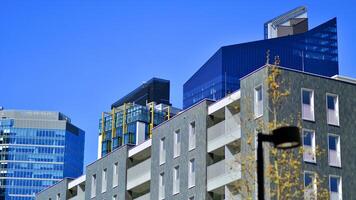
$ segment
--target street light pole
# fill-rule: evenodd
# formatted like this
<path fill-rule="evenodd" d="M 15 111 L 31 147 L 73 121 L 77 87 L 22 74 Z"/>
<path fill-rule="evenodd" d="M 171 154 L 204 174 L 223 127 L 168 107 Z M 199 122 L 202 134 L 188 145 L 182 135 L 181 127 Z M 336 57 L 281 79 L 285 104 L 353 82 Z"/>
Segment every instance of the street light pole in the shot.
<path fill-rule="evenodd" d="M 264 163 L 263 148 L 263 144 L 261 139 L 262 133 L 259 133 L 258 135 L 257 142 L 258 140 L 257 155 L 257 172 L 258 196 L 258 200 L 263 200 L 264 198 Z"/>
<path fill-rule="evenodd" d="M 289 149 L 298 147 L 301 143 L 300 132 L 298 127 L 292 126 L 285 126 L 287 127 L 283 127 L 273 130 L 271 135 L 260 133 L 257 134 L 257 173 L 258 195 L 258 200 L 264 200 L 264 165 L 263 146 L 263 142 L 268 142 L 273 143 L 275 148 L 282 149 Z"/>

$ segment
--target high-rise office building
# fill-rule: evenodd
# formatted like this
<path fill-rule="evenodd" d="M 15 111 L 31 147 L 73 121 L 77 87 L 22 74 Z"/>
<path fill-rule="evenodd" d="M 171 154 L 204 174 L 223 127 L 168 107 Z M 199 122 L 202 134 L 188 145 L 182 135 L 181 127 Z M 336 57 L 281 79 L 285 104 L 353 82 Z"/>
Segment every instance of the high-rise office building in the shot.
<path fill-rule="evenodd" d="M 172 107 L 169 101 L 169 82 L 170 81 L 156 78 L 152 78 L 113 104 L 112 104 L 110 112 L 103 112 L 100 121 L 99 119 L 98 158 L 106 155 L 115 149 L 126 144 L 136 145 L 141 143 L 151 137 L 153 127 L 168 119 L 178 112 L 179 109 Z"/>
<path fill-rule="evenodd" d="M 256 70 L 261 66 L 268 62 L 268 58 L 272 60 L 275 56 L 279 56 L 281 61 L 281 65 L 289 67 L 289 68 L 330 77 L 339 73 L 338 68 L 338 56 L 337 27 L 336 18 L 330 20 L 308 31 L 308 22 L 306 10 L 303 6 L 289 12 L 270 21 L 265 24 L 265 40 L 251 42 L 221 47 L 197 72 L 186 81 L 183 87 L 183 108 L 187 108 L 205 98 L 216 100 L 220 99 L 240 88 L 240 78 Z"/>
<path fill-rule="evenodd" d="M 355 147 L 356 113 L 349 109 L 356 107 L 356 79 L 336 76 L 330 78 L 280 67 L 280 87 L 289 91 L 289 95 L 275 107 L 272 102 L 273 95 L 269 91 L 270 86 L 267 81 L 274 69 L 270 66 L 265 66 L 241 79 L 241 89 L 218 101 L 203 100 L 155 127 L 151 138 L 138 145 L 124 145 L 86 167 L 86 174 L 76 179 L 66 179 L 54 186 L 43 191 L 36 196 L 38 200 L 54 199 L 59 196 L 65 199 L 86 200 L 106 199 L 145 200 L 181 199 L 216 200 L 257 199 L 256 176 L 256 144 L 257 130 L 273 121 L 274 117 L 269 109 L 276 107 L 277 121 L 299 126 L 302 139 L 302 155 L 298 157 L 301 167 L 297 169 L 300 177 L 294 188 L 301 188 L 293 199 L 316 199 L 314 194 L 318 195 L 323 187 L 333 200 L 351 199 L 356 196 L 355 162 L 356 152 L 352 151 Z M 270 166 L 277 157 L 271 153 L 272 146 L 266 145 L 264 149 L 265 171 L 270 170 Z M 265 199 L 271 199 L 275 186 L 266 173 L 265 178 Z M 249 190 L 240 189 L 248 185 Z M 248 166 L 246 160 L 253 164 Z M 320 179 L 316 180 L 317 174 Z"/>
<path fill-rule="evenodd" d="M 56 183 L 66 177 L 71 177 L 75 178 L 79 176 L 83 173 L 83 164 L 85 132 L 72 124 L 69 118 L 59 112 L 31 111 L 10 110 L 2 109 L 0 111 L 0 200 L 34 200 L 36 193 Z"/>

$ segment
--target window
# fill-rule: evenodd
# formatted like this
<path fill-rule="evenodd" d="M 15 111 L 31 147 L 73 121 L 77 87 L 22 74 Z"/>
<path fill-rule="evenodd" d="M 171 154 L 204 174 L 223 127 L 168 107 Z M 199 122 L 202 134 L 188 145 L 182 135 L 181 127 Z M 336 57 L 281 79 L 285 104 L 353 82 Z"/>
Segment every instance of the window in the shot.
<path fill-rule="evenodd" d="M 314 173 L 310 172 L 304 172 L 304 198 L 307 199 L 316 199 L 317 191 L 316 178 Z"/>
<path fill-rule="evenodd" d="M 166 149 L 165 138 L 162 138 L 160 141 L 160 164 L 161 164 L 165 163 L 166 157 Z"/>
<path fill-rule="evenodd" d="M 329 182 L 330 198 L 332 200 L 341 200 L 342 198 L 342 187 L 341 178 L 338 176 L 330 176 L 329 178 Z"/>
<path fill-rule="evenodd" d="M 327 123 L 331 125 L 335 125 L 338 126 L 339 124 L 339 109 L 338 96 L 336 95 L 328 94 L 326 95 L 327 111 Z"/>
<path fill-rule="evenodd" d="M 114 200 L 118 200 L 117 195 L 114 195 L 112 199 Z"/>
<path fill-rule="evenodd" d="M 180 154 L 181 138 L 180 130 L 176 130 L 178 131 L 175 131 L 174 136 L 174 158 L 179 156 Z"/>
<path fill-rule="evenodd" d="M 196 169 L 195 163 L 195 159 L 191 159 L 189 163 L 189 167 L 188 180 L 188 186 L 189 188 L 195 186 L 195 167 Z"/>
<path fill-rule="evenodd" d="M 189 200 L 194 200 L 195 199 L 193 195 L 192 197 L 189 197 Z"/>
<path fill-rule="evenodd" d="M 61 200 L 61 197 L 59 192 L 56 197 L 56 200 Z"/>
<path fill-rule="evenodd" d="M 314 94 L 313 90 L 306 89 L 302 89 L 302 119 L 307 120 L 314 121 Z"/>
<path fill-rule="evenodd" d="M 91 185 L 91 198 L 95 197 L 96 195 L 96 184 L 97 186 L 96 179 L 96 174 L 94 174 L 93 176 L 92 174 Z"/>
<path fill-rule="evenodd" d="M 189 128 L 189 150 L 195 149 L 196 145 L 196 137 L 195 122 L 191 122 Z"/>
<path fill-rule="evenodd" d="M 340 136 L 332 134 L 329 134 L 328 139 L 328 147 L 329 161 L 329 165 L 332 166 L 337 167 L 341 167 L 341 161 L 340 140 Z"/>
<path fill-rule="evenodd" d="M 180 175 L 179 170 L 179 166 L 176 166 L 173 171 L 173 194 L 175 194 L 179 193 L 179 187 L 180 183 L 179 179 L 180 181 L 179 177 Z"/>
<path fill-rule="evenodd" d="M 107 169 L 104 169 L 102 172 L 102 193 L 105 192 L 106 192 L 107 186 Z"/>
<path fill-rule="evenodd" d="M 315 132 L 310 130 L 307 130 L 303 129 L 303 160 L 306 162 L 311 162 L 315 163 L 316 162 L 315 143 Z"/>
<path fill-rule="evenodd" d="M 263 115 L 263 102 L 262 89 L 262 85 L 255 87 L 254 96 L 254 112 L 255 118 L 257 118 Z"/>
<path fill-rule="evenodd" d="M 113 169 L 113 187 L 116 187 L 118 185 L 118 181 L 119 177 L 118 176 L 118 170 L 119 170 L 118 168 L 119 166 L 117 161 L 115 164 L 114 162 Z"/>
<path fill-rule="evenodd" d="M 164 173 L 161 173 L 159 177 L 159 198 L 160 200 L 165 198 L 165 187 L 164 189 L 165 184 L 164 177 Z"/>

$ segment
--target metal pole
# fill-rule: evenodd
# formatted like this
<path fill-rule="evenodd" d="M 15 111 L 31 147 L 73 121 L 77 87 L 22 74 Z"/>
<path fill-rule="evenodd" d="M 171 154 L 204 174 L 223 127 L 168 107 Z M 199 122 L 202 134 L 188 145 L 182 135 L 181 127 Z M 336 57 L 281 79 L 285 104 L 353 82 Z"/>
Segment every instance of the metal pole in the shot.
<path fill-rule="evenodd" d="M 259 132 L 257 140 L 258 144 L 257 151 L 257 175 L 258 193 L 258 200 L 264 200 L 264 169 L 263 150 L 263 134 Z"/>

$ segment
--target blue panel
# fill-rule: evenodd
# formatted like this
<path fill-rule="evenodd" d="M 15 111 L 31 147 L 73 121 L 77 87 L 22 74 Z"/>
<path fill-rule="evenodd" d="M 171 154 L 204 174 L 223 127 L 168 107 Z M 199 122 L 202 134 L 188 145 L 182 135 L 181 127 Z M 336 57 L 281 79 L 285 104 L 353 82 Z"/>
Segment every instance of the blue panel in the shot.
<path fill-rule="evenodd" d="M 48 187 L 53 185 L 65 177 L 77 177 L 81 175 L 83 171 L 84 141 L 84 132 L 80 130 L 74 134 L 68 130 L 23 128 L 16 128 L 0 126 L 0 138 L 1 136 L 0 144 L 7 144 L 1 149 L 0 160 L 5 161 L 0 163 L 0 171 L 6 171 L 0 175 L 4 179 L 0 179 L 0 199 L 11 200 L 35 200 L 34 194 Z"/>
<path fill-rule="evenodd" d="M 325 76 L 332 76 L 339 73 L 338 68 L 337 28 L 336 22 L 335 18 L 305 33 L 289 36 L 240 44 L 222 47 L 184 84 L 183 91 L 183 108 L 186 108 L 205 98 L 213 99 L 217 100 L 222 98 L 227 94 L 234 92 L 240 88 L 240 78 L 241 78 L 261 67 L 266 63 L 266 52 L 270 49 L 270 60 L 273 61 L 275 56 L 279 56 L 281 61 L 280 66 Z"/>

